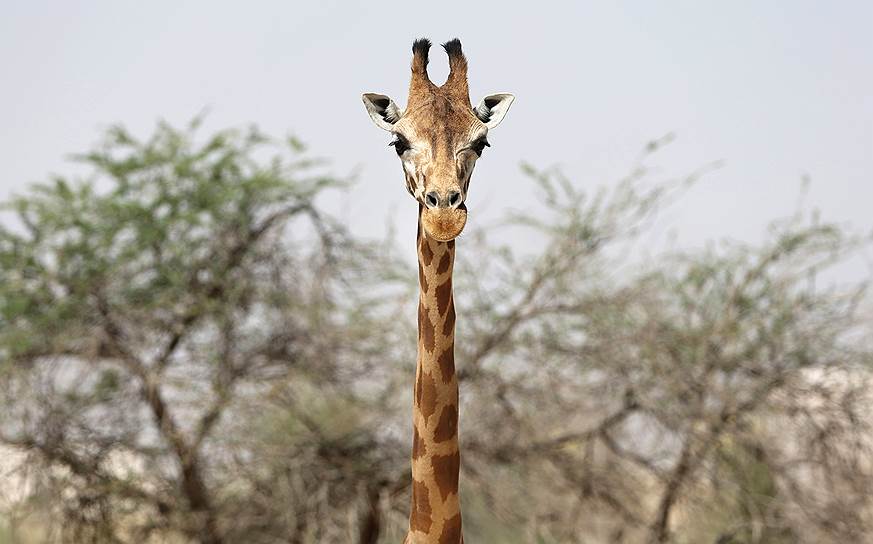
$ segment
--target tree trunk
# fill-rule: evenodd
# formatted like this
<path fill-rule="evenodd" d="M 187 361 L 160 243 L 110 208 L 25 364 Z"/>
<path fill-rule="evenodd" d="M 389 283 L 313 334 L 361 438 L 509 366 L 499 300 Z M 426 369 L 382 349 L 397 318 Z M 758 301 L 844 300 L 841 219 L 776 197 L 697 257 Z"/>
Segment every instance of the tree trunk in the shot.
<path fill-rule="evenodd" d="M 379 502 L 379 490 L 375 489 L 368 492 L 367 501 L 364 512 L 362 513 L 359 534 L 359 544 L 377 544 L 381 531 L 381 514 Z"/>

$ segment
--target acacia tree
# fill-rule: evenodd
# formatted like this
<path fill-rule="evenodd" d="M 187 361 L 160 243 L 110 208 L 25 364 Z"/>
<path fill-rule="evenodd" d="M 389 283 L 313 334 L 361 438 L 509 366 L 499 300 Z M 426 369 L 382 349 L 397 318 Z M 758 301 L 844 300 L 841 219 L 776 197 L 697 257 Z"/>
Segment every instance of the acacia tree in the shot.
<path fill-rule="evenodd" d="M 775 224 L 761 245 L 729 244 L 702 252 L 661 254 L 650 264 L 632 258 L 638 238 L 658 210 L 706 169 L 681 179 L 649 182 L 648 152 L 625 180 L 591 198 L 557 171 L 528 171 L 542 187 L 547 210 L 514 218 L 514 222 L 541 233 L 542 249 L 522 259 L 501 246 L 476 259 L 475 273 L 461 274 L 470 284 L 457 287 L 478 294 L 472 301 L 459 296 L 459 315 L 476 315 L 474 330 L 461 328 L 458 344 L 466 411 L 475 413 L 472 431 L 467 417 L 464 466 L 491 512 L 502 512 L 500 523 L 517 529 L 501 534 L 504 542 L 720 542 L 858 542 L 873 536 L 873 446 L 869 413 L 871 347 L 865 336 L 870 324 L 859 311 L 867 284 L 822 288 L 815 279 L 868 242 L 804 212 Z M 477 251 L 490 251 L 484 242 Z"/>
<path fill-rule="evenodd" d="M 10 203 L 21 225 L 0 230 L 0 370 L 3 374 L 0 441 L 30 455 L 25 466 L 31 490 L 30 504 L 42 503 L 53 520 L 47 537 L 76 542 L 142 542 L 152 535 L 159 540 L 176 537 L 210 543 L 233 541 L 236 529 L 245 531 L 247 520 L 229 516 L 239 505 L 230 498 L 251 498 L 250 487 L 272 481 L 274 465 L 256 470 L 257 478 L 226 468 L 245 463 L 244 433 L 231 436 L 225 428 L 244 427 L 245 400 L 278 393 L 280 383 L 318 383 L 322 393 L 339 388 L 336 402 L 355 402 L 351 389 L 340 387 L 366 372 L 374 342 L 385 341 L 368 326 L 380 305 L 364 289 L 349 293 L 348 284 L 385 286 L 383 270 L 367 262 L 368 247 L 357 247 L 338 224 L 319 212 L 315 200 L 325 190 L 343 183 L 328 175 L 292 140 L 287 151 L 255 130 L 220 132 L 201 145 L 195 139 L 196 122 L 181 132 L 163 123 L 149 140 L 139 141 L 121 127 L 112 128 L 98 149 L 79 158 L 95 171 L 89 182 L 73 182 L 59 177 Z M 283 508 L 292 519 L 301 497 L 271 509 L 271 516 Z M 360 494 L 353 490 L 331 506 L 341 510 Z M 303 409 L 287 412 L 299 416 L 285 423 L 310 425 Z M 354 351 L 359 367 L 343 365 Z M 287 528 L 271 519 L 268 532 Z M 339 435 L 308 442 L 314 448 Z M 257 431 L 259 422 L 250 418 L 248 432 Z"/>

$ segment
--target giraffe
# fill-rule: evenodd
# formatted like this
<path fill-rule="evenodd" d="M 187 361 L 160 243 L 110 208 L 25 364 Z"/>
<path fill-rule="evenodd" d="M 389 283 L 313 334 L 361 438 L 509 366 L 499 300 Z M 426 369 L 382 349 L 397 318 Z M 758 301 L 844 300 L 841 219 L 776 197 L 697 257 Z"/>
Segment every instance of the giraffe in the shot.
<path fill-rule="evenodd" d="M 394 136 L 391 145 L 401 160 L 407 190 L 418 203 L 417 251 L 419 280 L 418 327 L 418 349 L 413 400 L 412 501 L 406 544 L 463 544 L 459 489 L 460 454 L 458 440 L 459 390 L 454 364 L 455 313 L 452 280 L 456 238 L 464 228 L 467 217 L 466 198 L 473 169 L 488 142 L 488 131 L 500 123 L 515 98 L 509 93 L 487 95 L 474 109 L 471 105 L 467 80 L 467 61 L 457 38 L 442 45 L 449 57 L 450 73 L 442 87 L 431 83 L 427 73 L 428 55 L 431 44 L 426 38 L 413 43 L 412 73 L 406 109 L 402 112 L 390 97 L 367 92 L 362 99 L 374 123 Z"/>

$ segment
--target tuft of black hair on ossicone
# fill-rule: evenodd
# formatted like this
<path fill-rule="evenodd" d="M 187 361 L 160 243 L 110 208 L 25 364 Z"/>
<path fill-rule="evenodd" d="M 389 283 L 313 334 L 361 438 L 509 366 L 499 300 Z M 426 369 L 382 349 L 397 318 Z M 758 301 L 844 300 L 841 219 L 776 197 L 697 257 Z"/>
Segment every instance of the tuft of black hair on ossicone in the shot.
<path fill-rule="evenodd" d="M 431 44 L 430 40 L 422 37 L 415 40 L 413 44 L 412 49 L 413 55 L 417 57 L 420 56 L 423 60 L 426 67 L 428 60 L 428 55 Z"/>
<path fill-rule="evenodd" d="M 457 38 L 453 39 L 441 45 L 442 46 L 450 58 L 459 55 L 463 55 L 462 50 L 461 41 Z"/>

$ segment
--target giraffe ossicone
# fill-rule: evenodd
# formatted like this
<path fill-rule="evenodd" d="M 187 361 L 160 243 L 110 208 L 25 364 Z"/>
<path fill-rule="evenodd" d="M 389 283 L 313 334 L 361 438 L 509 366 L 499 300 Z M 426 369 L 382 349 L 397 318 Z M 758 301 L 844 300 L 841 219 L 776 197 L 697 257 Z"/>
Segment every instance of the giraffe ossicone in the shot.
<path fill-rule="evenodd" d="M 475 108 L 471 105 L 467 80 L 467 62 L 458 39 L 442 44 L 449 58 L 450 74 L 441 87 L 431 82 L 427 73 L 430 40 L 420 39 L 413 43 L 412 74 L 406 108 L 402 111 L 389 96 L 365 92 L 362 101 L 375 124 L 395 136 L 391 144 L 401 161 L 407 190 L 418 203 L 417 253 L 419 270 L 418 351 L 413 399 L 412 502 L 406 544 L 458 544 L 463 542 L 459 489 L 460 452 L 458 442 L 459 403 L 457 378 L 454 363 L 455 312 L 452 282 L 456 238 L 466 225 L 467 215 L 466 199 L 474 166 L 488 144 L 487 133 L 501 122 L 515 98 L 509 93 L 488 94 Z"/>

